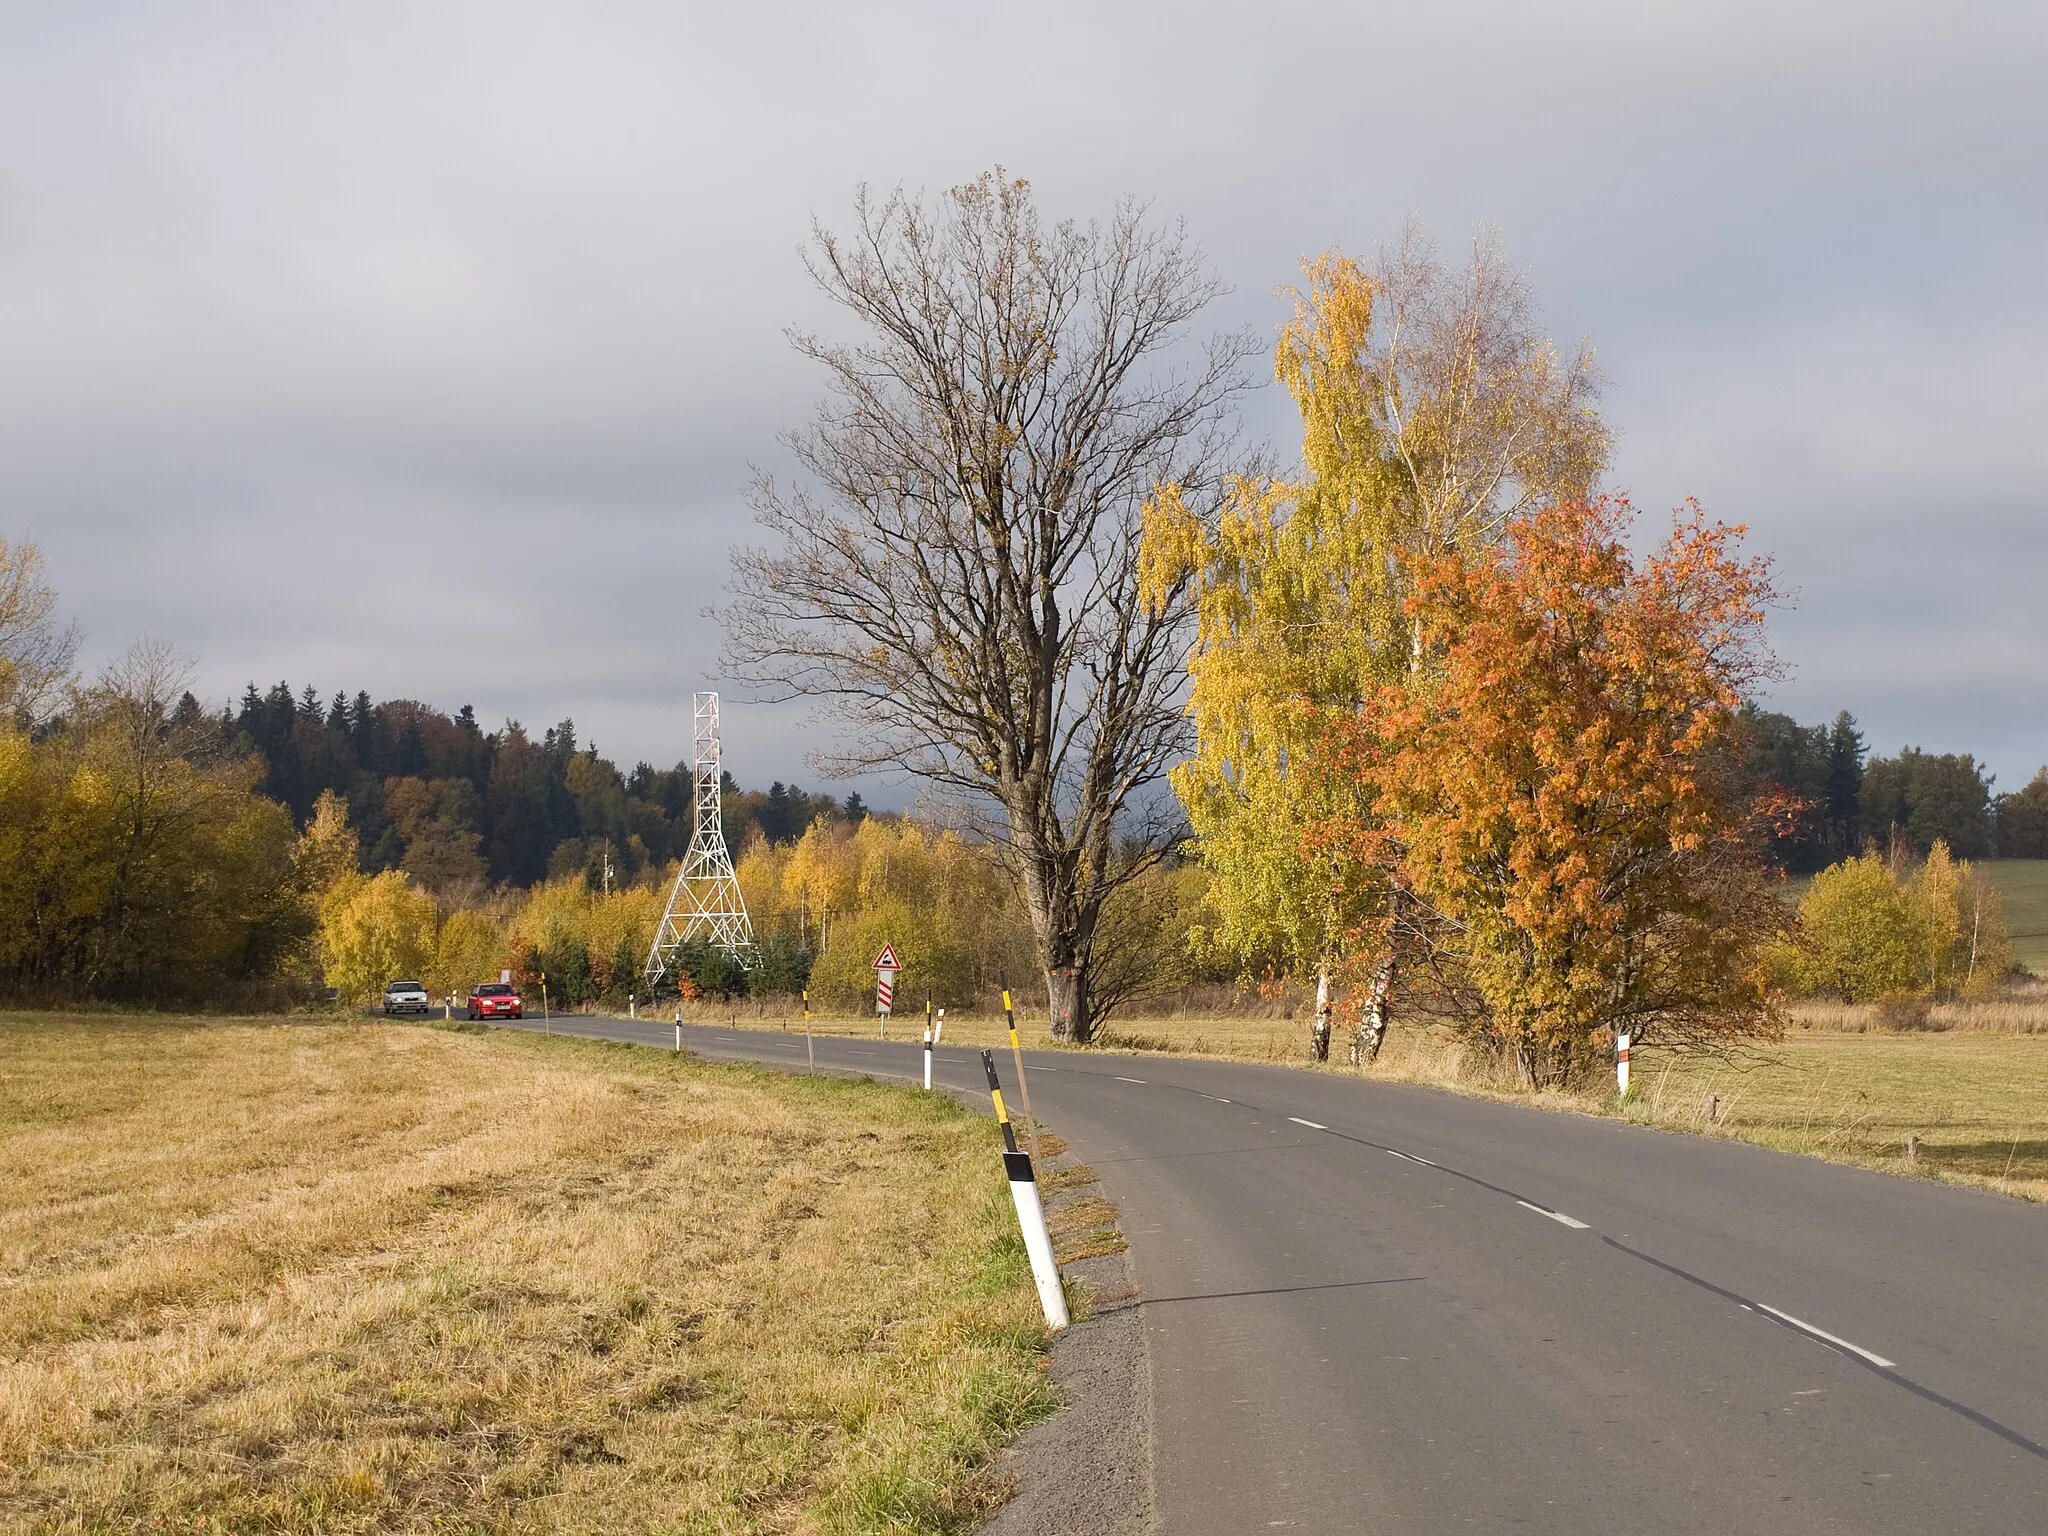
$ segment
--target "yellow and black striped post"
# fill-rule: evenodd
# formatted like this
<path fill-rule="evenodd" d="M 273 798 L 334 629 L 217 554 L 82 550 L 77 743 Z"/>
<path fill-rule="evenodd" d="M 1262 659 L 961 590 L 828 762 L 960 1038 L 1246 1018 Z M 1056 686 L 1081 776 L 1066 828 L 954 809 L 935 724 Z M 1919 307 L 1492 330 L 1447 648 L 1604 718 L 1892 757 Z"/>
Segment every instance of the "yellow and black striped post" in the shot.
<path fill-rule="evenodd" d="M 1005 1106 L 992 1050 L 981 1051 L 995 1114 L 1003 1135 L 1005 1170 L 1047 1325 L 1054 1331 L 1065 1327 L 1070 1321 L 1031 1157 L 1020 1150 Z"/>
<path fill-rule="evenodd" d="M 1024 1113 L 1030 1130 L 1033 1155 L 1042 1161 L 1042 1152 L 1039 1141 L 1038 1126 L 1031 1104 L 1019 1037 L 1015 1021 L 1011 995 L 1005 974 L 1001 979 L 1003 1004 L 1009 1041 L 1013 1054 Z"/>

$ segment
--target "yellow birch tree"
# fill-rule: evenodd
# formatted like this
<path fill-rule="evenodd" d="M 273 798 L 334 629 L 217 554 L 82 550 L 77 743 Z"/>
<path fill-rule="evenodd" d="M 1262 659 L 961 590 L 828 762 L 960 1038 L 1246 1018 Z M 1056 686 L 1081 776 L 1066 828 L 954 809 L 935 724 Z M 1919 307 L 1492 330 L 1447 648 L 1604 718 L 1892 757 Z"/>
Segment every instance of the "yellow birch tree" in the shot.
<path fill-rule="evenodd" d="M 1318 982 L 1313 1055 L 1327 1055 L 1330 1017 L 1324 1003 L 1332 973 L 1361 960 L 1372 972 L 1361 1042 L 1369 1055 L 1384 1032 L 1397 904 L 1387 852 L 1325 831 L 1370 823 L 1369 797 L 1355 776 L 1318 769 L 1312 751 L 1332 717 L 1354 716 L 1380 689 L 1409 675 L 1422 661 L 1414 627 L 1404 615 L 1411 562 L 1471 553 L 1491 543 L 1514 515 L 1542 501 L 1587 494 L 1603 463 L 1609 439 L 1592 406 L 1595 379 L 1584 351 L 1567 360 L 1533 325 L 1528 291 L 1484 234 L 1462 273 L 1446 273 L 1416 230 L 1372 268 L 1333 252 L 1303 264 L 1306 281 L 1276 349 L 1275 376 L 1292 395 L 1302 420 L 1301 473 L 1294 479 L 1238 482 L 1212 529 L 1167 485 L 1147 510 L 1143 572 L 1147 593 L 1164 595 L 1193 572 L 1197 599 L 1188 709 L 1197 727 L 1197 753 L 1173 775 L 1212 881 L 1213 942 L 1251 963 L 1266 961 Z"/>

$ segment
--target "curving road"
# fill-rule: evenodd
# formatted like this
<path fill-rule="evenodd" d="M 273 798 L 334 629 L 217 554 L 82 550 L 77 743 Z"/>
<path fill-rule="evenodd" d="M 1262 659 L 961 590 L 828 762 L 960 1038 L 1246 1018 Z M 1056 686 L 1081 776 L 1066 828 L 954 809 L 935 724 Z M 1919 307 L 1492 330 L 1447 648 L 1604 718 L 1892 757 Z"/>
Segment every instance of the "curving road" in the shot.
<path fill-rule="evenodd" d="M 2048 1533 L 2048 1209 L 1971 1191 L 1885 1177 L 1754 1148 L 1389 1084 L 1230 1063 L 1035 1052 L 1027 1056 L 1035 1108 L 1098 1171 L 1132 1245 L 1153 1379 L 1156 1511 L 1168 1536 L 1239 1536 L 1275 1528 L 1323 1532 Z M 686 1026 L 684 1043 L 702 1055 L 803 1065 L 802 1038 Z M 916 1044 L 819 1039 L 819 1067 L 908 1077 L 919 1070 Z M 575 1019 L 556 1029 L 666 1045 L 671 1026 Z M 973 1051 L 939 1051 L 938 1079 L 969 1093 L 984 1083 Z"/>

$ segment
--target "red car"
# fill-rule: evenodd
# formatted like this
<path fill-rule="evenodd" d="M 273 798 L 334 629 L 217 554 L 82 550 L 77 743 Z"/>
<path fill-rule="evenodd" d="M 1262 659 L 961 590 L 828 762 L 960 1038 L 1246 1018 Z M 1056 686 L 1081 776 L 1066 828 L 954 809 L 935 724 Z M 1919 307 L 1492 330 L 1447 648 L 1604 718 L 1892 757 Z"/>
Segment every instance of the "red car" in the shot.
<path fill-rule="evenodd" d="M 504 983 L 483 983 L 474 987 L 467 1001 L 467 1017 L 471 1020 L 493 1017 L 523 1018 L 523 1001 L 513 987 Z"/>

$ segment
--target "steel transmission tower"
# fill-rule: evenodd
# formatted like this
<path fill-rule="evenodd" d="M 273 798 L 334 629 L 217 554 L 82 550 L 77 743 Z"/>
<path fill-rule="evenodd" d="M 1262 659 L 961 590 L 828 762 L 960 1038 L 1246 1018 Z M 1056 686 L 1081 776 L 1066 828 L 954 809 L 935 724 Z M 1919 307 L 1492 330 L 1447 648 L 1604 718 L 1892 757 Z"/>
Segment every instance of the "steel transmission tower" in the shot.
<path fill-rule="evenodd" d="M 751 925 L 722 829 L 719 703 L 716 691 L 694 694 L 694 824 L 691 842 L 643 968 L 643 978 L 651 993 L 673 969 L 677 949 L 701 935 L 742 963 L 750 964 L 755 956 Z"/>

